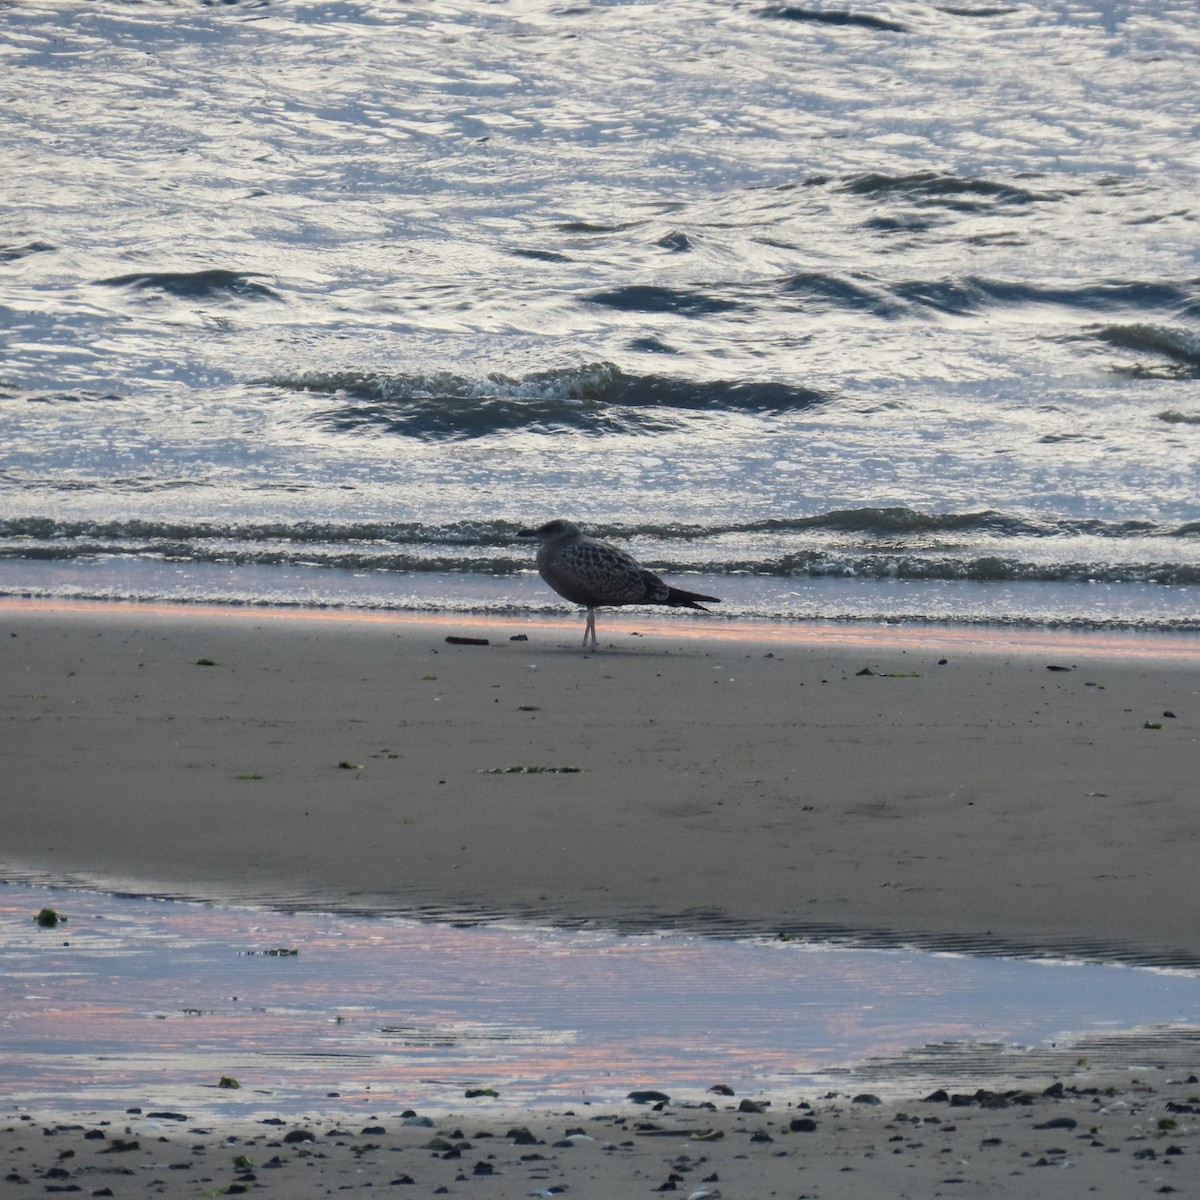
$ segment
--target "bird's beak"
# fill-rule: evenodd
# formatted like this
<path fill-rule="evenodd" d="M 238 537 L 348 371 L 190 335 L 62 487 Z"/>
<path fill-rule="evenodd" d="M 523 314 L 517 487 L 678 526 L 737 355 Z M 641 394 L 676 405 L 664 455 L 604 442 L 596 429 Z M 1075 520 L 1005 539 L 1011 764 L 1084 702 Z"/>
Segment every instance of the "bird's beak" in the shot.
<path fill-rule="evenodd" d="M 522 538 L 533 538 L 537 536 L 537 531 L 533 529 L 518 530 L 517 537 Z"/>

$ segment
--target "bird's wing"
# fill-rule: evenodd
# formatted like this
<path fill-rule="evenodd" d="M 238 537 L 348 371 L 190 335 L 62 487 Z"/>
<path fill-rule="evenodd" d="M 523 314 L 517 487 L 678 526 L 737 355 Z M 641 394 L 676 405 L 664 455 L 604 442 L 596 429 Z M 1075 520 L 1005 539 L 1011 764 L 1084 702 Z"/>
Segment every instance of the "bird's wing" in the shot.
<path fill-rule="evenodd" d="M 616 546 L 596 539 L 582 538 L 565 549 L 561 557 L 563 569 L 569 573 L 579 593 L 586 594 L 587 599 L 578 602 L 594 605 L 614 605 L 644 603 L 658 590 L 665 594 L 665 587 L 655 575 L 644 568 L 628 553 Z"/>

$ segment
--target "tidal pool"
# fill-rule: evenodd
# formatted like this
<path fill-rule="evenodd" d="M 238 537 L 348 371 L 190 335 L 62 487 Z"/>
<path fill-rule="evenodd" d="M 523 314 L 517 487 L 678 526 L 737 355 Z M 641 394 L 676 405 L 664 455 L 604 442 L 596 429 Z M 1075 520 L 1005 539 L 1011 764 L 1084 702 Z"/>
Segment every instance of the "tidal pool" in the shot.
<path fill-rule="evenodd" d="M 858 949 L 815 943 L 423 923 L 394 918 L 280 912 L 10 884 L 0 889 L 0 1090 L 16 1107 L 40 1109 L 170 1107 L 195 1116 L 388 1111 L 461 1107 L 466 1089 L 490 1088 L 500 1095 L 469 1103 L 512 1105 L 611 1103 L 635 1088 L 651 1087 L 694 1102 L 719 1082 L 742 1094 L 799 1095 L 826 1088 L 913 1086 L 965 1062 L 969 1071 L 1020 1074 L 1051 1062 L 1083 1065 L 1072 1048 L 1129 1037 L 1187 1039 L 1200 1023 L 1200 973 L 1188 970 L 982 957 L 911 950 Z M 45 907 L 68 918 L 55 928 L 39 927 L 34 918 Z M 223 1076 L 238 1080 L 238 1090 L 217 1087 Z"/>

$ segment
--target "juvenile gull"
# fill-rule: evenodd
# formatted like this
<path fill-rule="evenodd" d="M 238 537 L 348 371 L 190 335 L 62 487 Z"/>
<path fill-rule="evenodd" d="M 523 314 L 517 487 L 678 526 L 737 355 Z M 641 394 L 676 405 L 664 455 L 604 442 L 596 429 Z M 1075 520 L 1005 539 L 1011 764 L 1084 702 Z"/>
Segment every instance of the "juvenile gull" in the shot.
<path fill-rule="evenodd" d="M 720 602 L 717 598 L 672 587 L 640 564 L 627 552 L 609 543 L 584 535 L 576 524 L 564 519 L 555 519 L 537 528 L 520 530 L 517 536 L 538 538 L 537 567 L 544 581 L 565 599 L 587 607 L 587 617 L 583 644 L 596 647 L 595 611 L 596 607 L 640 604 L 684 607 L 706 611 L 697 601 Z"/>

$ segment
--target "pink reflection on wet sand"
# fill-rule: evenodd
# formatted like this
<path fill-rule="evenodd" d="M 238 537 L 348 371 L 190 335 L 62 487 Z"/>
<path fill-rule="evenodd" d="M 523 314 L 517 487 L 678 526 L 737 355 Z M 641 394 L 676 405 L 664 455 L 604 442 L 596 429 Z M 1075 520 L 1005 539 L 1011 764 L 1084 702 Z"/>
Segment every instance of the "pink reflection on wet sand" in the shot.
<path fill-rule="evenodd" d="M 830 1068 L 949 1039 L 1040 1044 L 1073 1029 L 1200 1020 L 1200 982 L 1193 973 L 1060 965 L 951 955 L 641 935 L 419 924 L 397 919 L 282 913 L 14 886 L 0 890 L 0 1087 L 11 1100 L 28 1105 L 145 1105 L 202 1113 L 349 1111 L 457 1105 L 469 1085 L 495 1088 L 507 1104 L 620 1099 L 633 1087 L 650 1086 L 698 1099 L 718 1080 L 745 1092 L 814 1088 Z M 56 929 L 38 929 L 32 916 L 46 906 L 70 917 Z M 239 1079 L 237 1092 L 216 1087 L 222 1075 Z"/>

